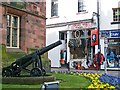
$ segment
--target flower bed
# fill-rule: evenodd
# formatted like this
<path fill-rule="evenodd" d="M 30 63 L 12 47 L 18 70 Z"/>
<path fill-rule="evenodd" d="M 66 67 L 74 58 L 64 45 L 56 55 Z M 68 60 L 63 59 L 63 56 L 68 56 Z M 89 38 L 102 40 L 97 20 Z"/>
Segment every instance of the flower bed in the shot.
<path fill-rule="evenodd" d="M 90 78 L 92 83 L 88 88 L 104 88 L 115 89 L 115 87 L 114 86 L 109 84 L 110 83 L 100 81 L 99 79 L 102 75 L 103 74 L 91 73 L 80 73 L 80 76 L 84 76 L 85 77 Z"/>
<path fill-rule="evenodd" d="M 108 83 L 114 86 L 119 90 L 120 90 L 120 78 L 115 76 L 111 76 L 106 74 L 104 74 L 99 78 L 100 80 L 101 81 L 105 83 Z"/>
<path fill-rule="evenodd" d="M 103 74 L 104 75 L 101 74 L 93 73 L 79 72 L 71 72 L 65 71 L 67 72 L 60 71 L 60 73 L 64 73 L 68 74 L 75 75 L 83 76 L 89 79 L 91 79 L 89 80 L 93 83 L 89 86 L 88 87 L 89 89 L 94 88 L 105 88 L 114 89 L 119 87 L 120 86 L 115 83 L 120 82 L 120 80 L 116 80 L 119 79 L 112 76 L 105 75 Z M 110 81 L 111 80 L 107 78 L 111 78 L 112 77 L 112 81 L 114 78 L 114 82 L 113 80 L 114 84 L 108 82 L 111 82 Z M 106 78 L 106 79 L 105 80 L 105 78 Z M 108 80 L 109 80 L 109 81 L 108 81 Z"/>

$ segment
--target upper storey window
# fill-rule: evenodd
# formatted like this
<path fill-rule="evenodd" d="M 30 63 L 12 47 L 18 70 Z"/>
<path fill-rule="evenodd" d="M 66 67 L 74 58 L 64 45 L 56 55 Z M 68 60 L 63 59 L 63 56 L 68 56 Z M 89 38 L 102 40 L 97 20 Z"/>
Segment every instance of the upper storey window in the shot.
<path fill-rule="evenodd" d="M 78 12 L 82 12 L 86 11 L 85 8 L 85 1 L 83 0 L 78 0 Z"/>
<path fill-rule="evenodd" d="M 114 8 L 113 11 L 113 21 L 116 22 L 120 21 L 120 8 Z"/>
<path fill-rule="evenodd" d="M 58 16 L 58 0 L 51 0 L 51 17 L 56 16 Z"/>

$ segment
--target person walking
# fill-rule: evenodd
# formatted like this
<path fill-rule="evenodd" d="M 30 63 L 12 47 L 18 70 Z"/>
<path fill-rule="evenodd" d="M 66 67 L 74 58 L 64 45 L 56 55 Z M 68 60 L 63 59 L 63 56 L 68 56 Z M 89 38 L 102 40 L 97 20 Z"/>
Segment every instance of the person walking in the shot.
<path fill-rule="evenodd" d="M 103 60 L 105 59 L 103 54 L 99 52 L 100 53 L 95 54 L 93 58 L 94 66 L 96 69 L 96 70 L 100 70 L 101 65 L 103 64 Z M 99 56 L 101 57 L 98 57 Z"/>

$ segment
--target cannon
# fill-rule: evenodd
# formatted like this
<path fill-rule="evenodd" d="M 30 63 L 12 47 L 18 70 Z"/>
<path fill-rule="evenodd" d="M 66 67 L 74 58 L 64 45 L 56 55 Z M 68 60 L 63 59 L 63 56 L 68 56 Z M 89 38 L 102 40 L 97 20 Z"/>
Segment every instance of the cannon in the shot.
<path fill-rule="evenodd" d="M 20 76 L 22 70 L 24 70 L 28 72 L 28 74 L 29 72 L 31 76 L 42 76 L 46 74 L 46 72 L 42 65 L 41 55 L 50 50 L 63 43 L 59 40 L 60 41 L 58 41 L 43 48 L 39 50 L 37 50 L 34 52 L 30 54 L 24 56 L 20 58 L 15 60 L 15 62 L 14 62 L 9 66 L 2 68 L 2 76 L 5 77 L 9 77 Z M 32 69 L 28 69 L 27 67 L 31 64 L 32 64 Z"/>

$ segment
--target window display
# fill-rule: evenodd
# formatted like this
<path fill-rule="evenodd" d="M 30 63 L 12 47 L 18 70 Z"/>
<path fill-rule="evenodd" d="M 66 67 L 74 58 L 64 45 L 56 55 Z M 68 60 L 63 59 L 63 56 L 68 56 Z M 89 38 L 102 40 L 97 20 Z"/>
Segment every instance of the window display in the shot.
<path fill-rule="evenodd" d="M 112 49 L 108 48 L 107 59 L 108 68 L 109 67 L 119 67 L 119 59 L 116 54 L 114 49 Z"/>

